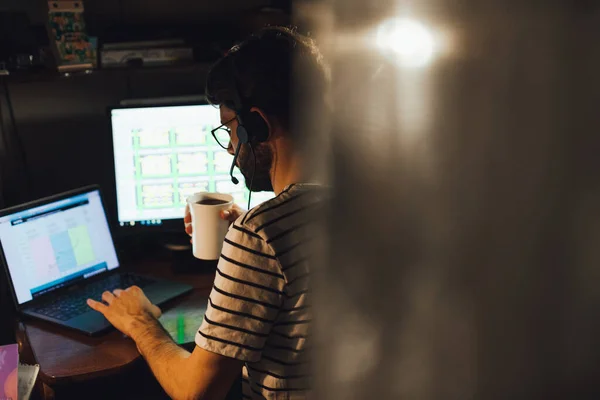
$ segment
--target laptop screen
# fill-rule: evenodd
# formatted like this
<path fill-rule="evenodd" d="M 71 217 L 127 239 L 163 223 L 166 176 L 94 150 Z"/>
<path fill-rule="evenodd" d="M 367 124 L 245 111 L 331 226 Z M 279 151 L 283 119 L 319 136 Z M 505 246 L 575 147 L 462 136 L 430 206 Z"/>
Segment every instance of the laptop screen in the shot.
<path fill-rule="evenodd" d="M 20 210 L 0 217 L 0 241 L 18 304 L 22 304 L 44 294 L 79 280 L 86 279 L 119 266 L 117 256 L 98 189 L 85 193 L 43 204 L 38 203 L 29 208 Z"/>

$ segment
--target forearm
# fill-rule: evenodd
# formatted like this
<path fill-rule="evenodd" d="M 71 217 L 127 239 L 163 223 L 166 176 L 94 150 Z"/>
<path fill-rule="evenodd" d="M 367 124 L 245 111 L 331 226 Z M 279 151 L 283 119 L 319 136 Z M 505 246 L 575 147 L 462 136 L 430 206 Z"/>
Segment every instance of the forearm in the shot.
<path fill-rule="evenodd" d="M 133 337 L 141 354 L 146 360 L 155 376 L 168 395 L 174 399 L 182 399 L 187 398 L 190 391 L 188 387 L 191 383 L 188 374 L 187 362 L 189 358 L 190 353 L 175 344 L 169 335 L 162 327 L 158 321 L 151 317 L 149 317 L 143 321 L 140 321 Z"/>

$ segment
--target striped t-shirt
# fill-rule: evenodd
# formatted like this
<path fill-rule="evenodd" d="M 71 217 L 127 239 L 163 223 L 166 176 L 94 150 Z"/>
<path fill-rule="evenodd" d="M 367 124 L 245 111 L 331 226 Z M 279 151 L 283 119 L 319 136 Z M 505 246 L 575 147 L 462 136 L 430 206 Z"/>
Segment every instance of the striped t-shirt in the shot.
<path fill-rule="evenodd" d="M 196 344 L 206 350 L 243 361 L 243 399 L 303 399 L 307 397 L 310 384 L 310 361 L 308 356 L 310 319 L 310 302 L 309 281 L 312 231 L 310 223 L 324 198 L 324 190 L 317 185 L 295 184 L 287 187 L 276 197 L 247 212 L 233 223 L 226 236 L 204 320 L 196 336 Z"/>

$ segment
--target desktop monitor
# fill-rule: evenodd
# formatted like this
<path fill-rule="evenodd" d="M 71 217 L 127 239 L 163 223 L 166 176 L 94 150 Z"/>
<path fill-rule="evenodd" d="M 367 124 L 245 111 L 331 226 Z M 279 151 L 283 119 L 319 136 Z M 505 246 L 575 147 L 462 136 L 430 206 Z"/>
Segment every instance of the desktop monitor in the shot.
<path fill-rule="evenodd" d="M 203 191 L 227 193 L 232 195 L 237 203 L 243 208 L 247 207 L 249 192 L 245 186 L 243 176 L 236 167 L 234 174 L 240 182 L 237 186 L 232 183 L 229 173 L 233 157 L 218 145 L 211 135 L 211 130 L 220 125 L 219 108 L 208 104 L 189 105 L 167 105 L 111 108 L 110 113 L 113 144 L 118 222 L 123 227 L 160 226 L 183 218 L 187 196 Z M 253 192 L 251 198 L 251 208 L 273 197 L 273 192 Z"/>

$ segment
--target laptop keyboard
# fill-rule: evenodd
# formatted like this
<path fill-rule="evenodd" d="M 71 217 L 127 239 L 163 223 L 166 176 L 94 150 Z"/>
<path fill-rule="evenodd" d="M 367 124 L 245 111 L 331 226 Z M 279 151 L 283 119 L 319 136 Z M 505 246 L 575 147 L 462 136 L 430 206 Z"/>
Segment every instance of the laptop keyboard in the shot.
<path fill-rule="evenodd" d="M 64 321 L 68 320 L 91 310 L 87 304 L 87 299 L 90 298 L 100 301 L 103 292 L 108 290 L 111 291 L 118 288 L 125 289 L 131 286 L 136 285 L 142 288 L 154 282 L 152 279 L 136 275 L 126 274 L 116 274 L 109 277 L 87 285 L 83 288 L 74 292 L 65 293 L 57 297 L 49 303 L 45 304 L 41 307 L 33 310 L 37 313 Z"/>

